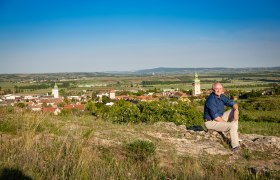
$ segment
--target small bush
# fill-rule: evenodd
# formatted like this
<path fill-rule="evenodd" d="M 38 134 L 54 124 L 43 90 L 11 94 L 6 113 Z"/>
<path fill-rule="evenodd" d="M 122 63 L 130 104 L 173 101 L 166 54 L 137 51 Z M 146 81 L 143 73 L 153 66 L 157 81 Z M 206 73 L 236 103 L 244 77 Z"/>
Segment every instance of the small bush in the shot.
<path fill-rule="evenodd" d="M 145 161 L 151 158 L 155 153 L 156 146 L 155 146 L 153 142 L 151 142 L 143 140 L 137 140 L 135 141 L 125 145 L 125 149 L 127 153 L 127 156 L 132 159 L 138 161 Z"/>
<path fill-rule="evenodd" d="M 243 151 L 242 149 L 242 155 L 246 160 L 250 160 L 252 158 L 252 154 L 248 149 L 244 149 Z"/>
<path fill-rule="evenodd" d="M 9 113 L 14 113 L 14 107 L 10 106 L 9 105 L 6 109 L 6 112 Z"/>
<path fill-rule="evenodd" d="M 0 121 L 0 132 L 4 132 L 14 134 L 18 133 L 17 132 L 18 128 L 17 124 L 13 122 L 14 123 L 12 123 L 7 120 L 3 120 L 5 121 Z"/>

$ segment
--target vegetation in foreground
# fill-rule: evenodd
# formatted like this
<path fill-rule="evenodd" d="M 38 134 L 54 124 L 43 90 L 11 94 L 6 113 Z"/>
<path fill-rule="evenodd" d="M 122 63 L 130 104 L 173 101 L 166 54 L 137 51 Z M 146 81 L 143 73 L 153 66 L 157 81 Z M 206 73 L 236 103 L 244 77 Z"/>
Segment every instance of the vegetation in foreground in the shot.
<path fill-rule="evenodd" d="M 246 151 L 239 161 L 247 161 L 242 165 L 236 163 L 228 164 L 227 162 L 228 156 L 219 156 L 219 158 L 210 155 L 204 156 L 192 157 L 188 154 L 180 155 L 175 152 L 173 147 L 168 144 L 164 144 L 156 139 L 155 139 L 144 133 L 147 131 L 159 132 L 164 131 L 150 124 L 143 123 L 133 124 L 118 124 L 107 121 L 101 120 L 93 116 L 84 114 L 69 114 L 66 116 L 55 116 L 47 114 L 24 112 L 18 114 L 6 112 L 1 112 L 0 117 L 0 123 L 1 139 L 0 148 L 0 177 L 4 177 L 12 173 L 35 179 L 144 179 L 249 179 L 273 179 L 279 177 L 279 172 L 271 172 L 269 171 L 257 172 L 250 170 L 250 159 L 253 157 Z M 170 133 L 177 134 L 170 129 Z M 164 155 L 160 151 L 165 150 Z"/>

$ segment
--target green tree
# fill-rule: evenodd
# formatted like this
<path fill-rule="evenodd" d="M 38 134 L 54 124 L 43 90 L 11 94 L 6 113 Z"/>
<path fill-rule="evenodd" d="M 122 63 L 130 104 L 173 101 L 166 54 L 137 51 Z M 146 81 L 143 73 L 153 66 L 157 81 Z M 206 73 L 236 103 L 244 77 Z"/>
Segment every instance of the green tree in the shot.
<path fill-rule="evenodd" d="M 64 97 L 64 103 L 66 104 L 70 104 L 70 102 L 68 98 L 66 97 Z"/>
<path fill-rule="evenodd" d="M 145 94 L 145 91 L 141 90 L 137 90 L 139 91 L 135 94 L 138 96 L 141 96 Z"/>
<path fill-rule="evenodd" d="M 12 94 L 13 93 L 11 89 L 6 89 L 5 91 L 4 89 L 4 94 Z"/>
<path fill-rule="evenodd" d="M 113 122 L 123 123 L 132 122 L 139 122 L 139 110 L 136 106 L 129 102 L 122 100 L 123 101 L 118 101 L 111 107 L 109 109 L 110 112 L 109 113 L 110 117 Z"/>
<path fill-rule="evenodd" d="M 58 107 L 62 108 L 62 106 L 63 108 L 65 104 L 66 103 L 62 102 L 58 104 Z"/>
<path fill-rule="evenodd" d="M 275 94 L 280 95 L 280 85 L 277 85 L 275 86 L 274 87 Z"/>
<path fill-rule="evenodd" d="M 60 89 L 59 92 L 60 96 L 67 96 L 67 94 L 65 90 L 66 89 Z"/>
<path fill-rule="evenodd" d="M 192 95 L 192 90 L 191 88 L 188 92 L 189 95 Z"/>
<path fill-rule="evenodd" d="M 19 87 L 18 86 L 14 86 L 14 89 L 15 93 L 19 93 L 20 91 L 19 92 Z"/>
<path fill-rule="evenodd" d="M 110 100 L 108 96 L 102 96 L 102 103 L 105 104 L 109 102 L 110 102 Z"/>
<path fill-rule="evenodd" d="M 227 93 L 230 98 L 230 99 L 234 99 L 235 96 L 239 96 L 239 91 L 237 90 L 228 90 L 228 92 Z"/>
<path fill-rule="evenodd" d="M 70 86 L 70 82 L 63 82 L 61 86 L 64 88 L 69 88 Z"/>
<path fill-rule="evenodd" d="M 97 108 L 95 104 L 96 103 L 94 103 L 90 101 L 90 102 L 87 103 L 86 106 L 87 111 L 91 113 L 93 115 L 97 115 Z"/>
<path fill-rule="evenodd" d="M 94 91 L 93 93 L 92 91 L 92 100 L 96 101 L 98 99 L 97 94 L 98 93 Z"/>
<path fill-rule="evenodd" d="M 25 104 L 21 102 L 19 104 L 18 102 L 16 106 L 22 108 L 26 107 L 25 106 Z"/>

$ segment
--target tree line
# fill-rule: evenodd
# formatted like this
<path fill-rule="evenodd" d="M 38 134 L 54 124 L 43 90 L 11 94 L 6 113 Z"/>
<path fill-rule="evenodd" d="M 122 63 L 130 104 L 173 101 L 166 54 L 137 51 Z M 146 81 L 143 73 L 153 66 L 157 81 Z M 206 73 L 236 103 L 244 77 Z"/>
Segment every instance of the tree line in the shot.
<path fill-rule="evenodd" d="M 47 83 L 42 84 L 38 84 L 23 86 L 14 86 L 15 93 L 19 93 L 27 91 L 31 91 L 43 89 L 46 89 L 54 87 L 55 83 Z M 58 85 L 60 86 L 58 87 L 63 88 L 69 88 L 71 84 L 69 83 L 71 82 L 64 82 Z"/>

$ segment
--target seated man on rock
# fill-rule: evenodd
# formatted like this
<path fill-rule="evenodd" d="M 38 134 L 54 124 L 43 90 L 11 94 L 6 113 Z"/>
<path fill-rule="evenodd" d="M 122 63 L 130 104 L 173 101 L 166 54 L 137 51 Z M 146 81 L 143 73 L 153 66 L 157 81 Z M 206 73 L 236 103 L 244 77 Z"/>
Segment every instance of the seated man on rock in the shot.
<path fill-rule="evenodd" d="M 212 89 L 213 92 L 210 95 L 206 100 L 204 108 L 204 113 L 205 127 L 209 130 L 217 130 L 215 131 L 221 132 L 230 131 L 231 145 L 234 152 L 238 151 L 240 146 L 239 144 L 238 129 L 238 122 L 239 116 L 238 107 L 237 103 L 231 100 L 223 94 L 224 90 L 222 84 L 218 82 L 217 82 L 213 84 Z M 232 107 L 231 109 L 225 112 L 224 111 L 224 106 Z"/>

